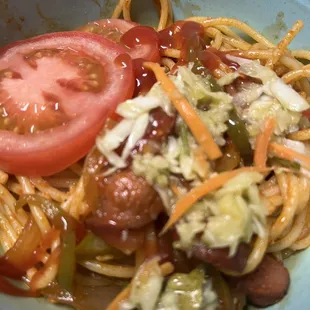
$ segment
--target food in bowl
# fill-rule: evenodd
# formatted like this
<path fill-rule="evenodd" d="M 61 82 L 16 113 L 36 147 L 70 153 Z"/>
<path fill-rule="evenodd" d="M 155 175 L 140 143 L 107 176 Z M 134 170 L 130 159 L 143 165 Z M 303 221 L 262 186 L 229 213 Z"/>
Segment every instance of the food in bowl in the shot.
<path fill-rule="evenodd" d="M 287 256 L 310 246 L 309 213 L 310 180 L 309 127 L 309 66 L 300 61 L 310 59 L 309 51 L 288 49 L 289 44 L 302 28 L 304 23 L 297 21 L 277 46 L 246 24 L 236 19 L 196 17 L 174 22 L 169 0 L 159 2 L 160 16 L 158 30 L 130 21 L 130 1 L 119 1 L 111 19 L 95 21 L 72 31 L 46 34 L 2 47 L 0 58 L 0 101 L 1 109 L 0 154 L 1 182 L 0 241 L 5 253 L 1 259 L 0 289 L 4 293 L 16 296 L 35 297 L 44 296 L 51 302 L 68 304 L 78 309 L 241 309 L 248 304 L 264 307 L 277 303 L 286 295 L 290 284 L 289 273 L 282 262 Z M 255 42 L 250 44 L 231 28 L 241 30 Z M 8 279 L 23 280 L 26 288 L 15 286 Z M 107 305 L 102 304 L 103 295 L 108 291 L 112 296 Z"/>

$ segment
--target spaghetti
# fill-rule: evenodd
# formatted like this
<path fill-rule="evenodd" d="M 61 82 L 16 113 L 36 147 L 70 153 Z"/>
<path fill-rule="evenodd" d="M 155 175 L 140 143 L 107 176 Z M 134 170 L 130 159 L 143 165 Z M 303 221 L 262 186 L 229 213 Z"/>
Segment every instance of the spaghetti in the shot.
<path fill-rule="evenodd" d="M 256 146 L 254 157 L 254 167 L 247 167 L 246 158 L 226 165 L 227 170 L 215 176 L 211 174 L 219 157 L 234 158 L 231 153 L 225 153 L 223 146 L 228 140 L 235 144 L 234 136 L 224 135 L 224 143 L 214 134 L 214 130 L 203 123 L 202 111 L 210 109 L 209 105 L 222 100 L 207 92 L 199 103 L 203 105 L 203 99 L 207 100 L 207 107 L 203 106 L 201 111 L 188 100 L 170 77 L 177 71 L 177 67 L 185 64 L 184 47 L 175 43 L 160 49 L 160 59 L 158 63 L 144 62 L 144 68 L 152 71 L 162 90 L 161 97 L 168 98 L 182 118 L 186 134 L 190 137 L 189 141 L 179 137 L 169 137 L 168 148 L 176 147 L 181 140 L 182 144 L 177 151 L 183 159 L 180 167 L 175 164 L 176 160 L 173 156 L 166 162 L 156 148 L 155 169 L 150 159 L 141 157 L 134 170 L 139 175 L 144 160 L 154 173 L 147 181 L 152 184 L 159 180 L 170 190 L 167 195 L 154 186 L 158 191 L 165 206 L 170 203 L 175 207 L 167 211 L 169 218 L 160 229 L 164 234 L 178 223 L 189 224 L 188 218 L 182 222 L 183 218 L 206 197 L 214 199 L 219 203 L 228 197 L 222 193 L 231 179 L 242 173 L 264 173 L 263 181 L 254 182 L 246 194 L 253 199 L 252 213 L 256 236 L 242 239 L 252 245 L 243 271 L 230 270 L 224 267 L 217 268 L 223 273 L 232 277 L 251 274 L 262 262 L 267 253 L 274 253 L 278 258 L 285 250 L 295 252 L 310 246 L 310 182 L 309 178 L 310 160 L 308 151 L 294 151 L 281 142 L 286 139 L 297 141 L 307 148 L 310 140 L 310 128 L 299 126 L 296 130 L 275 135 L 278 129 L 276 116 L 266 119 L 266 123 L 252 139 L 251 143 Z M 94 148 L 87 157 L 58 174 L 47 177 L 14 176 L 0 170 L 0 243 L 6 254 L 18 244 L 27 229 L 33 229 L 48 244 L 38 246 L 43 254 L 26 272 L 30 289 L 35 291 L 46 288 L 59 277 L 59 269 L 63 244 L 69 248 L 70 241 L 75 247 L 76 232 L 68 230 L 68 226 L 76 227 L 93 211 L 92 198 L 97 195 L 93 191 L 88 164 L 95 158 L 97 162 L 95 170 L 99 179 L 109 178 L 110 174 L 102 168 L 108 165 L 100 156 L 116 160 L 123 159 L 117 152 L 101 154 Z M 208 47 L 196 70 L 206 67 L 215 79 L 230 77 L 234 71 L 233 66 L 241 67 L 250 60 L 258 61 L 264 68 L 272 69 L 283 82 L 291 87 L 310 103 L 310 67 L 302 62 L 310 60 L 310 52 L 303 50 L 290 50 L 289 46 L 304 24 L 299 20 L 277 45 L 243 22 L 232 18 L 191 17 L 184 21 L 201 25 Z M 92 272 L 113 278 L 134 279 L 117 297 L 107 309 L 118 309 L 119 304 L 129 298 L 137 274 L 148 268 L 147 262 L 160 251 L 162 237 L 155 224 L 126 229 L 126 236 L 119 234 L 120 244 L 115 248 L 101 245 L 93 257 L 78 258 L 77 264 Z M 170 0 L 157 0 L 159 19 L 157 32 L 173 26 L 173 15 Z M 119 0 L 111 18 L 121 18 L 131 22 L 131 0 Z M 233 96 L 238 90 L 238 81 L 243 84 L 246 74 L 239 72 L 224 88 Z M 134 233 L 134 241 L 141 246 L 133 250 L 123 251 L 121 238 L 125 238 Z M 165 277 L 173 272 L 172 262 L 161 264 L 158 268 Z M 28 208 L 17 208 L 19 200 L 32 194 L 36 199 L 28 202 Z M 189 173 L 179 180 L 175 180 L 186 165 L 196 167 L 194 172 Z M 141 122 L 142 113 L 126 122 L 131 128 Z M 208 230 L 207 240 L 211 239 L 208 223 L 198 223 L 204 228 L 196 233 L 202 235 Z M 214 200 L 207 200 L 209 216 L 216 217 L 214 210 Z M 265 213 L 261 216 L 254 205 L 262 200 Z M 250 37 L 255 43 L 249 43 L 233 30 L 235 29 Z M 62 227 L 56 219 L 65 212 L 69 219 L 62 215 L 62 220 L 66 219 L 66 228 Z M 156 143 L 144 144 L 150 149 L 159 147 Z M 132 261 L 132 254 L 136 263 L 123 263 L 129 256 Z M 156 169 L 160 164 L 164 172 L 160 174 Z M 168 171 L 175 179 L 166 180 Z M 102 181 L 106 189 L 110 186 L 109 181 Z M 234 254 L 238 251 L 238 247 L 229 250 Z M 217 66 L 209 65 L 211 58 Z M 181 31 L 177 26 L 174 35 Z M 121 165 L 112 171 L 125 168 Z M 243 195 L 237 198 L 243 203 Z M 199 88 L 200 80 L 194 81 Z M 127 140 L 136 138 L 131 134 Z M 163 108 L 154 101 L 154 106 Z M 243 102 L 235 110 L 241 109 Z M 257 182 L 259 191 L 255 192 Z M 125 111 L 121 116 L 125 120 Z M 149 190 L 148 196 L 154 192 Z M 268 223 L 264 223 L 264 215 Z M 141 227 L 146 227 L 141 233 Z M 76 247 L 82 247 L 83 242 Z"/>

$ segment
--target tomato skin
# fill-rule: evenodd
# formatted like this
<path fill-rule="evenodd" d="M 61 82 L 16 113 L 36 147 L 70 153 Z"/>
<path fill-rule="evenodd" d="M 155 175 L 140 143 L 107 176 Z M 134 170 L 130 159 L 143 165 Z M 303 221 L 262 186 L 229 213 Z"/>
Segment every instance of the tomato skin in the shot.
<path fill-rule="evenodd" d="M 5 47 L 0 50 L 0 70 L 10 65 L 10 60 L 20 54 L 24 54 L 35 49 L 56 48 L 68 47 L 87 54 L 104 65 L 106 76 L 104 88 L 102 92 L 98 94 L 81 92 L 76 94 L 75 108 L 78 116 L 70 120 L 67 124 L 32 134 L 19 135 L 11 131 L 0 130 L 0 168 L 7 172 L 19 175 L 40 175 L 44 176 L 56 173 L 66 168 L 86 155 L 95 142 L 95 138 L 103 126 L 106 120 L 114 111 L 118 104 L 131 97 L 134 89 L 134 76 L 132 62 L 129 56 L 125 54 L 125 50 L 115 43 L 100 36 L 79 32 L 62 32 L 43 35 L 27 40 L 14 43 Z"/>
<path fill-rule="evenodd" d="M 158 62 L 160 61 L 159 44 L 159 36 L 157 32 L 153 28 L 144 26 L 137 26 L 132 28 L 122 35 L 120 42 L 124 44 L 129 50 L 130 55 L 133 59 L 142 58 L 147 61 Z"/>

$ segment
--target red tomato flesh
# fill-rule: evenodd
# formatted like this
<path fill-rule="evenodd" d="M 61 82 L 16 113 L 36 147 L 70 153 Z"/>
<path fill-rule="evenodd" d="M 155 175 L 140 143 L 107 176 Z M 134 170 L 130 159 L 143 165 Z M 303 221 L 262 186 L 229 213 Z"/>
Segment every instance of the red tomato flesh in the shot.
<path fill-rule="evenodd" d="M 99 36 L 78 32 L 62 32 L 64 33 L 48 34 L 12 44 L 0 50 L 0 168 L 10 173 L 21 175 L 51 175 L 64 169 L 84 156 L 94 144 L 95 138 L 107 118 L 115 109 L 118 104 L 132 96 L 134 88 L 133 66 L 130 58 L 122 47 L 111 41 Z"/>

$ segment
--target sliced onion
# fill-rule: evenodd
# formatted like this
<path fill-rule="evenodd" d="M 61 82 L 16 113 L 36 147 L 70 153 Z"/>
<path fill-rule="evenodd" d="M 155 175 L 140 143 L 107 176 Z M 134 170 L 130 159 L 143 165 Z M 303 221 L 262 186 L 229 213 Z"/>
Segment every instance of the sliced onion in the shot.
<path fill-rule="evenodd" d="M 12 248 L 1 258 L 0 263 L 0 274 L 8 277 L 17 278 L 23 275 L 27 270 L 35 265 L 38 261 L 35 255 L 35 251 L 38 247 L 40 243 L 41 239 L 41 234 L 39 228 L 31 216 L 21 234 Z M 16 267 L 11 269 L 12 266 Z"/>
<path fill-rule="evenodd" d="M 60 247 L 57 247 L 51 254 L 48 260 L 42 268 L 35 273 L 31 280 L 29 285 L 32 290 L 38 290 L 48 286 L 51 282 L 53 282 L 57 274 L 59 264 L 60 260 L 60 255 L 61 251 Z"/>

